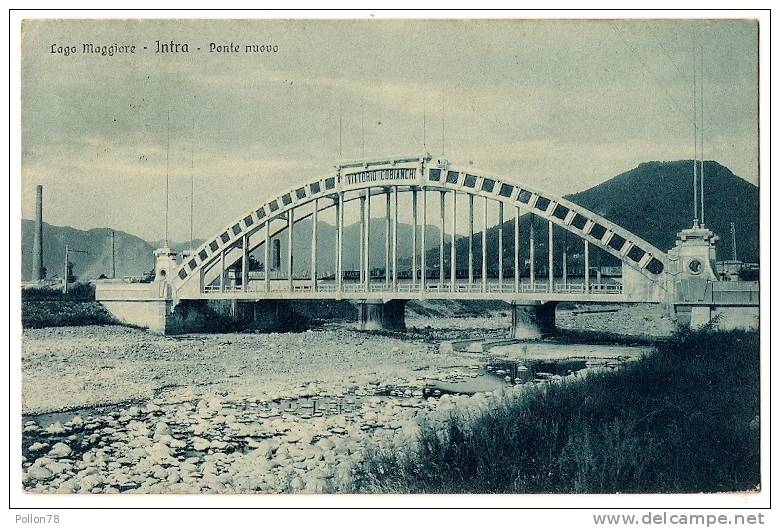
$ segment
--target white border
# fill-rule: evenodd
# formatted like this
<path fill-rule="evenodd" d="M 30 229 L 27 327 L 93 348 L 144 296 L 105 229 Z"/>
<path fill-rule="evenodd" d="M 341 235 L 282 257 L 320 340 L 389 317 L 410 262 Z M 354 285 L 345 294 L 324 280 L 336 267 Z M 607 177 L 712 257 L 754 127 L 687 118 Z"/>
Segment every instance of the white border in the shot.
<path fill-rule="evenodd" d="M 619 496 L 563 495 L 353 496 L 210 496 L 133 496 L 69 496 L 22 494 L 20 486 L 11 489 L 12 506 L 22 508 L 102 507 L 118 508 L 163 507 L 205 508 L 268 507 L 328 508 L 337 507 L 387 507 L 428 508 L 432 507 L 609 508 L 637 508 L 640 515 L 652 508 L 753 508 L 769 506 L 770 470 L 768 456 L 762 459 L 763 491 L 754 494 L 680 495 L 623 495 Z M 10 14 L 10 67 L 12 84 L 10 88 L 10 130 L 19 130 L 20 122 L 20 23 L 23 18 L 382 18 L 757 18 L 760 24 L 759 46 L 760 56 L 759 104 L 760 144 L 761 270 L 762 290 L 768 293 L 770 285 L 769 221 L 769 129 L 769 13 L 750 11 L 709 12 L 701 11 L 642 12 L 634 11 L 500 11 L 453 11 L 361 12 L 241 11 L 219 12 L 187 11 L 88 11 L 72 12 L 53 10 L 32 12 L 16 11 Z M 11 402 L 11 459 L 9 463 L 10 482 L 21 482 L 20 439 L 21 388 L 20 381 L 20 321 L 16 315 L 21 311 L 19 295 L 9 295 L 11 320 L 9 331 L 12 343 L 9 351 L 13 376 L 10 386 Z M 21 218 L 20 201 L 20 134 L 11 133 L 10 186 L 10 257 L 8 263 L 11 280 L 10 292 L 18 292 L 21 260 L 19 256 L 20 228 L 14 219 Z M 556 521 L 592 525 L 591 511 L 557 510 L 540 512 L 508 512 L 506 518 L 499 512 L 461 512 L 457 514 L 458 521 L 485 522 L 485 515 L 500 515 L 486 522 L 527 523 L 534 520 L 548 522 L 552 516 Z M 196 525 L 224 523 L 226 513 L 215 511 L 170 511 L 134 511 L 132 516 L 120 515 L 134 524 L 146 522 L 197 520 Z M 762 417 L 769 417 L 769 366 L 770 297 L 765 293 L 761 301 L 762 327 Z M 121 520 L 118 515 L 103 511 L 81 512 L 60 512 L 64 519 L 79 519 L 79 523 L 88 526 Z M 415 511 L 398 514 L 416 523 L 443 523 L 437 512 Z M 374 524 L 383 522 L 370 512 L 317 514 L 318 522 L 363 513 Z M 268 517 L 261 512 L 249 512 L 246 519 L 255 519 L 254 524 L 265 524 L 273 518 L 283 520 L 289 513 Z M 763 419 L 762 453 L 769 453 L 768 419 Z M 7 448 L 8 434 L 3 430 L 3 449 Z M 3 480 L 2 491 L 5 497 L 8 481 Z M 11 512 L 40 514 L 44 511 Z M 9 424 L 8 416 L 4 416 L 3 424 Z"/>

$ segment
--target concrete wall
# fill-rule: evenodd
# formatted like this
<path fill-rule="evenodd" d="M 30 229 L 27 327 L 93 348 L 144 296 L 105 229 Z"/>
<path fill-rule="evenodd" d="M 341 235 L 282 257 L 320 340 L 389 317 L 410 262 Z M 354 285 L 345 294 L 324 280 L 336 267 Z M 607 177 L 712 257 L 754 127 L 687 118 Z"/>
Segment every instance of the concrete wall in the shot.
<path fill-rule="evenodd" d="M 165 283 L 130 283 L 119 280 L 99 280 L 95 282 L 95 300 L 100 301 L 140 300 L 159 299 L 165 297 Z"/>
<path fill-rule="evenodd" d="M 638 271 L 631 267 L 624 264 L 622 267 L 622 281 L 623 295 L 626 300 L 630 301 L 634 300 L 640 302 L 660 302 L 667 299 L 667 293 L 662 282 L 662 277 L 660 277 L 658 282 L 654 282 Z"/>
<path fill-rule="evenodd" d="M 737 329 L 747 329 L 751 330 L 759 328 L 759 307 L 736 307 L 726 306 L 716 307 L 708 305 L 689 306 L 679 305 L 674 308 L 678 325 L 697 329 L 713 321 L 714 328 L 725 331 Z"/>
<path fill-rule="evenodd" d="M 167 333 L 167 315 L 170 310 L 171 301 L 161 300 L 130 300 L 100 301 L 103 306 L 119 321 L 126 324 L 143 328 L 147 328 L 153 332 L 162 333 Z"/>
<path fill-rule="evenodd" d="M 363 331 L 377 331 L 381 330 L 392 331 L 406 331 L 405 318 L 405 310 L 406 300 L 391 300 L 386 302 L 380 301 L 362 301 L 357 303 L 359 311 L 357 329 Z"/>
<path fill-rule="evenodd" d="M 715 318 L 717 327 L 722 330 L 741 329 L 758 329 L 760 320 L 759 307 L 719 307 L 713 310 L 713 318 Z"/>
<path fill-rule="evenodd" d="M 516 339 L 533 340 L 541 338 L 555 333 L 555 311 L 558 303 L 554 302 L 548 302 L 530 305 L 513 304 L 511 308 L 511 316 L 510 337 Z"/>

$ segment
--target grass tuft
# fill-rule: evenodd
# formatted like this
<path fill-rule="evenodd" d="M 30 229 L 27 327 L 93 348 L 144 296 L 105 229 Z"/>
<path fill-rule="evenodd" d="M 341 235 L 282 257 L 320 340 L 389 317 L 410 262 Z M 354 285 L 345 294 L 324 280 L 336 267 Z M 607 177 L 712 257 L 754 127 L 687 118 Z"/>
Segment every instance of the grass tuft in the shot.
<path fill-rule="evenodd" d="M 681 332 L 656 346 L 655 352 L 614 372 L 591 373 L 583 381 L 534 387 L 520 397 L 507 400 L 474 417 L 452 414 L 445 427 L 423 423 L 416 443 L 402 450 L 375 450 L 368 452 L 359 474 L 357 491 L 393 493 L 668 493 L 738 491 L 756 489 L 760 484 L 759 415 L 759 333 L 742 331 L 720 332 L 709 329 Z"/>

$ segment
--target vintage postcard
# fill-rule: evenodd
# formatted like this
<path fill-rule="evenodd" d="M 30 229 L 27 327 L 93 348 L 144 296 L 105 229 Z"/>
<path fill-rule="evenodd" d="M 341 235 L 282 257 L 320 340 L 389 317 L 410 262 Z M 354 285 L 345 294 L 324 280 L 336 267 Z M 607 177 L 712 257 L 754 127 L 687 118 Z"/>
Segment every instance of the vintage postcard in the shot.
<path fill-rule="evenodd" d="M 760 314 L 760 226 L 759 94 L 759 16 L 558 19 L 448 17 L 212 18 L 201 12 L 198 18 L 23 18 L 19 21 L 20 111 L 20 200 L 21 380 L 17 474 L 11 484 L 27 502 L 110 494 L 156 496 L 308 496 L 449 494 L 469 500 L 484 493 L 515 499 L 491 505 L 533 506 L 556 494 L 560 505 L 611 493 L 662 501 L 682 493 L 727 502 L 766 499 L 761 446 L 768 418 L 761 411 Z"/>

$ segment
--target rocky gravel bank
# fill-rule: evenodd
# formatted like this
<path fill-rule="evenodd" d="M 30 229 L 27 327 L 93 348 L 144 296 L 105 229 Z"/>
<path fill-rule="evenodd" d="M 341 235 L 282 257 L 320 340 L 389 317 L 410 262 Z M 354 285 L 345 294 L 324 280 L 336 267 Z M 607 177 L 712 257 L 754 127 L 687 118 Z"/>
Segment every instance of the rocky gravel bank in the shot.
<path fill-rule="evenodd" d="M 360 488 L 358 467 L 367 448 L 399 448 L 413 443 L 422 422 L 444 422 L 453 411 L 474 412 L 540 384 L 578 378 L 579 373 L 565 368 L 558 373 L 538 373 L 514 363 L 505 365 L 483 354 L 439 354 L 439 341 L 469 337 L 492 338 L 503 335 L 508 321 L 502 315 L 468 320 L 410 317 L 408 334 L 359 333 L 342 323 L 300 333 L 262 334 L 196 334 L 171 338 L 120 326 L 25 329 L 22 344 L 22 454 L 23 484 L 26 491 L 49 493 L 314 493 L 351 492 Z M 594 366 L 583 360 L 581 368 L 613 368 L 618 364 L 601 357 Z M 448 388 L 470 386 L 475 394 L 446 394 Z M 566 323 L 604 315 L 575 314 Z"/>
<path fill-rule="evenodd" d="M 368 394 L 384 391 L 383 386 L 369 384 L 354 391 L 361 395 L 283 401 L 280 406 L 266 400 L 240 399 L 223 396 L 190 399 L 186 391 L 153 399 L 142 405 L 124 406 L 110 412 L 99 411 L 67 413 L 67 420 L 48 423 L 32 418 L 24 422 L 23 483 L 27 491 L 50 493 L 287 493 L 292 492 L 315 493 L 350 492 L 360 485 L 355 473 L 366 449 L 374 447 L 401 447 L 413 442 L 420 420 L 443 422 L 453 410 L 479 409 L 504 396 L 502 391 L 472 395 L 448 395 L 424 399 L 418 395 L 372 396 Z"/>

